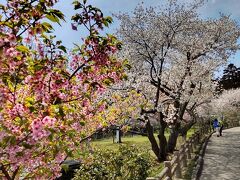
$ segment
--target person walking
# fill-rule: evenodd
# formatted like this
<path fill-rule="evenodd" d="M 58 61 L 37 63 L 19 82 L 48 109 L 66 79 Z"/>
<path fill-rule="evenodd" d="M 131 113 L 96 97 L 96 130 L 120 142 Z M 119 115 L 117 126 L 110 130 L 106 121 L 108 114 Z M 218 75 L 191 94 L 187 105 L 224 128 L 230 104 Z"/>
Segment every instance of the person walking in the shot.
<path fill-rule="evenodd" d="M 222 136 L 223 125 L 223 121 L 221 119 L 219 122 L 220 129 L 219 130 L 219 135 Z"/>
<path fill-rule="evenodd" d="M 213 124 L 213 126 L 217 134 L 217 137 L 221 136 L 220 135 L 220 127 L 218 119 L 214 119 Z"/>

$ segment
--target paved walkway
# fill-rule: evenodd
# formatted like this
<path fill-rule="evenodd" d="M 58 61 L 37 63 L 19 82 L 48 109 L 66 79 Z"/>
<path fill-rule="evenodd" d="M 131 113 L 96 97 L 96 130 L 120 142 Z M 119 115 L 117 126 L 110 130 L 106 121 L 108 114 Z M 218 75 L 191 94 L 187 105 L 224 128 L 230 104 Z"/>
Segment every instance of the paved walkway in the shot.
<path fill-rule="evenodd" d="M 235 127 L 237 128 L 226 129 L 228 130 L 223 130 L 223 136 L 221 137 L 217 137 L 215 133 L 212 136 L 209 140 L 206 150 L 204 158 L 204 161 L 202 173 L 200 180 L 240 180 L 240 127 Z"/>

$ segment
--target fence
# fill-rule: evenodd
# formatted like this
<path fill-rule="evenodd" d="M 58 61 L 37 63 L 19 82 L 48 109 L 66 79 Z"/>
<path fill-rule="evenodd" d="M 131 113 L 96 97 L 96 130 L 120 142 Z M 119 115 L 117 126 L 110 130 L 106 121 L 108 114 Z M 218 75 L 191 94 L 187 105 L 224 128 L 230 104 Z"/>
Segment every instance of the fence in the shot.
<path fill-rule="evenodd" d="M 171 161 L 164 161 L 164 167 L 160 174 L 159 174 L 155 177 L 148 177 L 147 180 L 171 180 L 175 177 L 176 178 L 181 178 L 182 176 L 182 174 L 183 168 L 187 167 L 188 161 L 189 160 L 191 159 L 191 154 L 196 148 L 200 141 L 201 136 L 206 133 L 209 132 L 208 127 L 207 129 L 201 128 L 203 130 L 195 132 L 181 147 L 179 151 L 175 151 L 174 154 L 174 155 Z"/>
<path fill-rule="evenodd" d="M 193 153 L 194 149 L 196 149 L 198 144 L 199 144 L 203 137 L 205 140 L 206 136 L 204 135 L 210 135 L 210 133 L 214 133 L 211 131 L 213 131 L 209 125 L 205 124 L 201 124 L 198 131 L 197 131 L 182 145 L 181 146 L 179 151 L 175 151 L 173 157 L 171 161 L 164 161 L 164 167 L 162 171 L 155 177 L 149 177 L 145 180 L 171 180 L 174 178 L 181 178 L 182 176 L 183 169 L 187 167 L 188 163 L 188 160 L 191 160 L 191 153 Z M 240 122 L 235 121 L 230 124 L 227 128 L 229 128 L 236 127 L 240 125 Z"/>

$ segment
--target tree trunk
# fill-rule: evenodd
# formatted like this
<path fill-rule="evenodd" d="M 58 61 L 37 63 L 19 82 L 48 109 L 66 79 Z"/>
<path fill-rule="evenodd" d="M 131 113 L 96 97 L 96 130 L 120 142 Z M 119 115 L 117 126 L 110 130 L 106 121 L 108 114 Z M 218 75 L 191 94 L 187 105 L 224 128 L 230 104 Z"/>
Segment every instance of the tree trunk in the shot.
<path fill-rule="evenodd" d="M 147 135 L 149 140 L 151 144 L 152 149 L 158 160 L 158 161 L 162 161 L 161 157 L 160 156 L 160 149 L 154 136 L 154 133 L 153 128 L 149 120 L 148 121 L 146 124 Z"/>
<path fill-rule="evenodd" d="M 182 127 L 179 131 L 182 136 L 186 136 L 189 129 L 193 128 L 191 127 L 197 122 L 195 120 L 191 120 L 189 123 Z"/>
<path fill-rule="evenodd" d="M 170 135 L 168 140 L 167 151 L 167 152 L 172 153 L 174 152 L 176 146 L 179 133 L 181 121 L 182 121 L 184 113 L 186 110 L 186 108 L 189 102 L 187 101 L 182 104 L 181 105 L 179 101 L 175 101 L 175 108 L 180 109 L 179 113 L 178 111 L 179 117 L 178 115 L 178 120 L 175 125 L 170 131 Z"/>
<path fill-rule="evenodd" d="M 160 149 L 159 152 L 159 156 L 163 161 L 166 160 L 167 154 L 167 141 L 165 135 L 164 136 L 165 129 L 167 125 L 167 123 L 163 121 L 162 117 L 161 116 L 160 114 L 160 127 L 158 136 Z"/>
<path fill-rule="evenodd" d="M 179 129 L 180 123 L 177 123 L 170 131 L 170 135 L 168 141 L 167 148 L 167 152 L 172 153 L 174 152 L 177 142 L 178 135 L 179 133 Z"/>

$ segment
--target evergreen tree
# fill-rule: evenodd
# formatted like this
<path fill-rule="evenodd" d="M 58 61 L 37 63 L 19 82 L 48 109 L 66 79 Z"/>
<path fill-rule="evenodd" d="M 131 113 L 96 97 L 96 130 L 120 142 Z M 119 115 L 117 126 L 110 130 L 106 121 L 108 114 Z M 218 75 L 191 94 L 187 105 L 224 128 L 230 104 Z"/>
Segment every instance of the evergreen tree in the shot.
<path fill-rule="evenodd" d="M 239 87 L 240 87 L 240 68 L 238 68 L 233 64 L 232 63 L 228 65 L 226 69 L 224 69 L 223 74 L 224 75 L 220 78 L 219 83 L 219 88 L 222 89 L 226 90 L 231 89 L 235 89 Z"/>

